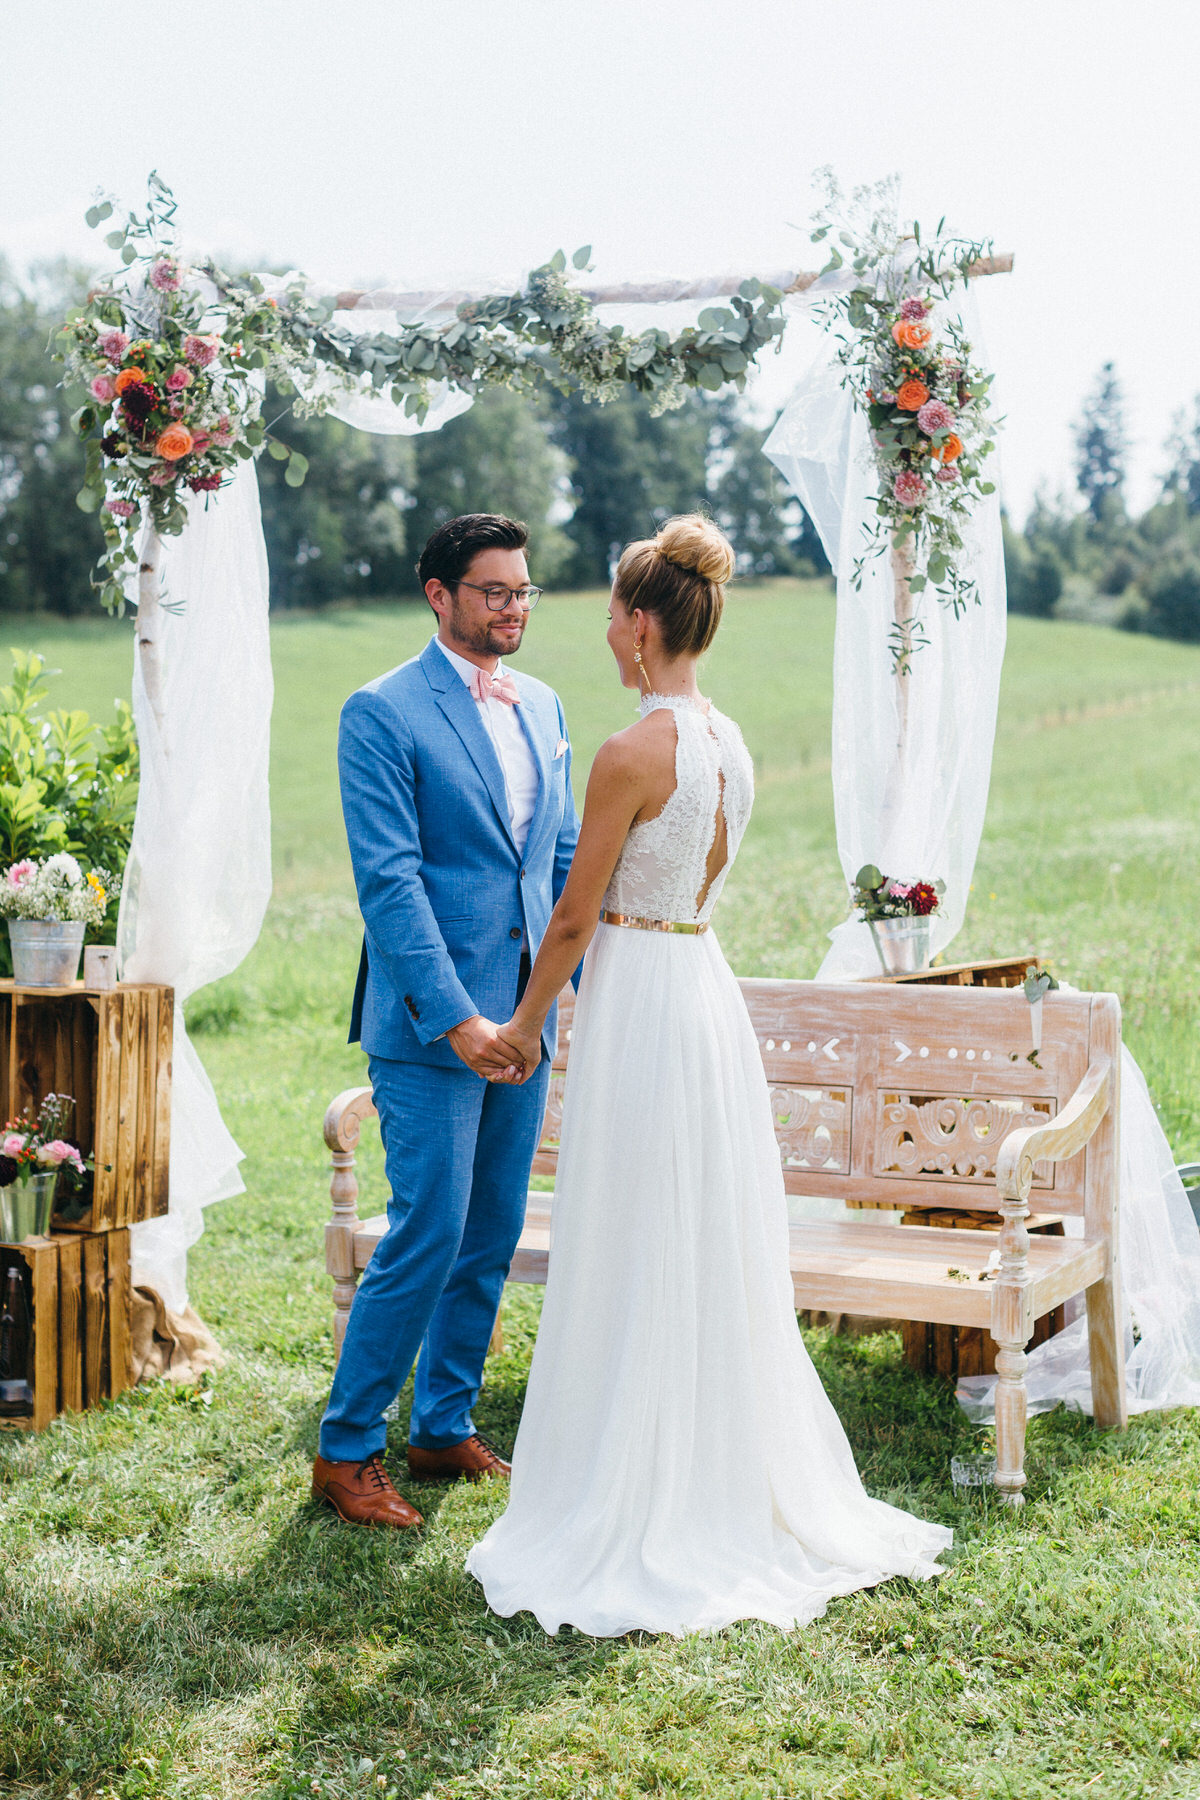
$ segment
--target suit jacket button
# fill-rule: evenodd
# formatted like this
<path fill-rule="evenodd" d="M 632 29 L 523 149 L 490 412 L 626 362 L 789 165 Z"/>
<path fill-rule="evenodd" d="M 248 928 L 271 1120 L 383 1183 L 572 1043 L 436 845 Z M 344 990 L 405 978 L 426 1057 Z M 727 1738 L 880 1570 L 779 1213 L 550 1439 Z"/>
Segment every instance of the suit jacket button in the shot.
<path fill-rule="evenodd" d="M 523 881 L 525 878 L 525 870 L 522 868 L 519 872 L 519 879 Z"/>
<path fill-rule="evenodd" d="M 522 935 L 520 927 L 510 928 L 510 938 L 517 941 Z"/>

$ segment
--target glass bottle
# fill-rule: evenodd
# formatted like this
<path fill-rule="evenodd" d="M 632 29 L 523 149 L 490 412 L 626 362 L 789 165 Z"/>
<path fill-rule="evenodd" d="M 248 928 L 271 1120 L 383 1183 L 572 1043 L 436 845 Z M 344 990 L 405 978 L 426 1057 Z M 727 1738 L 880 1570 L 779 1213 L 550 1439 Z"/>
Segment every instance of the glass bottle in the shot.
<path fill-rule="evenodd" d="M 30 1344 L 30 1318 L 21 1263 L 15 1260 L 9 1262 L 4 1278 L 2 1299 L 0 1303 L 0 1416 L 24 1416 L 33 1413 L 33 1397 L 28 1375 Z"/>

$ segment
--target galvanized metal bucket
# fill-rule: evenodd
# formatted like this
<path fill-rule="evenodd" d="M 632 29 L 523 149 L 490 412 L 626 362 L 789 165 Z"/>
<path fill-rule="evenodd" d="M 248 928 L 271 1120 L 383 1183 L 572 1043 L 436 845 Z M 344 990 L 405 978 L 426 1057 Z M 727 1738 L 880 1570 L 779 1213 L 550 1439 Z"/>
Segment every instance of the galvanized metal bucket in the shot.
<path fill-rule="evenodd" d="M 15 982 L 19 985 L 51 987 L 69 985 L 76 980 L 86 929 L 85 923 L 78 921 L 29 920 L 10 918 L 7 922 L 12 954 Z"/>
<path fill-rule="evenodd" d="M 915 973 L 930 967 L 931 918 L 927 915 L 869 920 L 870 928 L 884 973 L 890 975 Z"/>
<path fill-rule="evenodd" d="M 30 1237 L 45 1235 L 49 1230 L 58 1173 L 56 1168 L 38 1171 L 23 1180 L 19 1179 L 0 1190 L 0 1241 L 18 1243 Z"/>

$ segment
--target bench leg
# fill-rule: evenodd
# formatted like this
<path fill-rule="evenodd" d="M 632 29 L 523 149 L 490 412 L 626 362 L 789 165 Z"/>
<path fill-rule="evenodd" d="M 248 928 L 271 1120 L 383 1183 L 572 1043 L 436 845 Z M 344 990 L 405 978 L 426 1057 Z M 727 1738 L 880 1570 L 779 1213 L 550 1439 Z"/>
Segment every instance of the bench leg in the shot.
<path fill-rule="evenodd" d="M 333 1329 L 335 1353 L 335 1366 L 340 1356 L 351 1308 L 357 1287 L 357 1272 L 349 1277 L 342 1277 L 334 1280 L 334 1308 Z"/>
<path fill-rule="evenodd" d="M 1027 1396 L 1025 1380 L 1026 1352 L 1021 1343 L 1006 1343 L 999 1346 L 996 1357 L 997 1383 L 995 1393 L 995 1413 L 997 1448 L 997 1468 L 994 1480 L 1002 1503 L 1016 1509 L 1024 1505 L 1023 1488 L 1026 1482 L 1024 1462 L 1027 1407 Z"/>
<path fill-rule="evenodd" d="M 1097 1426 L 1124 1430 L 1128 1423 L 1124 1352 L 1124 1337 L 1117 1301 L 1119 1286 L 1116 1276 L 1111 1272 L 1086 1290 L 1093 1414 Z"/>

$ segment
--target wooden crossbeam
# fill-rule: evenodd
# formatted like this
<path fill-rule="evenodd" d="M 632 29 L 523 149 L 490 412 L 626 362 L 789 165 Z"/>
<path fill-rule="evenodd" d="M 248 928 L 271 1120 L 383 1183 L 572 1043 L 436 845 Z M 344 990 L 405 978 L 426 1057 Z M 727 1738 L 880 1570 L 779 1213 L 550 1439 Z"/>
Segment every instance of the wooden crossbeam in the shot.
<path fill-rule="evenodd" d="M 715 300 L 736 294 L 744 277 L 720 276 L 688 280 L 627 283 L 605 286 L 584 286 L 579 290 L 594 304 L 668 304 L 680 301 Z M 482 291 L 433 289 L 405 292 L 378 290 L 343 290 L 336 295 L 336 310 L 351 310 L 360 307 L 434 316 L 439 313 L 453 314 L 459 306 L 487 297 Z M 767 282 L 785 293 L 804 293 L 819 277 L 818 271 L 784 271 L 767 277 Z M 967 275 L 970 279 L 1011 272 L 1015 258 L 1011 252 L 980 258 L 968 266 Z"/>

